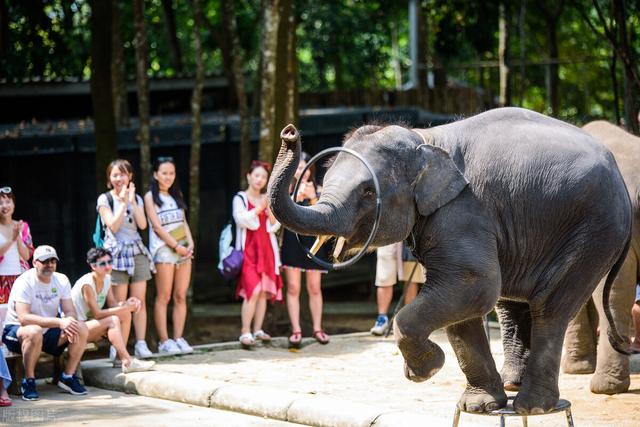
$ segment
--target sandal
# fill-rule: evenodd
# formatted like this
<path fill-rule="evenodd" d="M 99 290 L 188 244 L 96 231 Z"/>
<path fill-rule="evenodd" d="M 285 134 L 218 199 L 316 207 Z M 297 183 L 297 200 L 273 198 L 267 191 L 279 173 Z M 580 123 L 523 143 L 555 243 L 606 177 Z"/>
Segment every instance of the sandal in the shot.
<path fill-rule="evenodd" d="M 271 336 L 265 332 L 262 329 L 257 331 L 253 334 L 254 339 L 260 340 L 264 343 L 269 343 L 271 340 Z"/>
<path fill-rule="evenodd" d="M 239 341 L 244 349 L 250 349 L 254 347 L 256 343 L 256 342 L 251 333 L 245 333 L 241 335 L 240 334 Z"/>
<path fill-rule="evenodd" d="M 294 331 L 288 339 L 290 346 L 295 347 L 299 347 L 301 343 L 302 339 L 302 336 L 301 331 Z"/>
<path fill-rule="evenodd" d="M 8 397 L 0 397 L 0 407 L 5 407 L 12 406 L 12 400 Z"/>
<path fill-rule="evenodd" d="M 313 338 L 315 338 L 317 342 L 324 345 L 329 343 L 330 339 L 328 335 L 322 330 L 318 330 L 313 332 Z"/>

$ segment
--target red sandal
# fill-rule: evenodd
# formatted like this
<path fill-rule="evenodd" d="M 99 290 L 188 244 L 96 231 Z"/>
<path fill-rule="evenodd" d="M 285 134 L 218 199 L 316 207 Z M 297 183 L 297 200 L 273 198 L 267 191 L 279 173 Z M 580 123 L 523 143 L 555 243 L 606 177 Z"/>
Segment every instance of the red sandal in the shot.
<path fill-rule="evenodd" d="M 330 339 L 330 337 L 322 330 L 318 330 L 313 332 L 313 338 L 315 338 L 317 342 L 324 345 L 329 343 Z"/>
<path fill-rule="evenodd" d="M 301 331 L 294 331 L 288 339 L 289 344 L 293 347 L 297 347 L 300 346 L 302 340 L 302 336 Z"/>

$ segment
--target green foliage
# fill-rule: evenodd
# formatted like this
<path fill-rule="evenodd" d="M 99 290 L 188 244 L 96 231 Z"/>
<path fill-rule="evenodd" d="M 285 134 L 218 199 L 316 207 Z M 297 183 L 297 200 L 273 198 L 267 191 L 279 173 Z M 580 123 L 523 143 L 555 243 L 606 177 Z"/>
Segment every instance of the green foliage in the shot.
<path fill-rule="evenodd" d="M 410 65 L 408 2 L 388 0 L 296 0 L 300 92 L 317 92 L 377 88 L 393 89 L 396 85 L 393 63 L 399 62 L 405 83 Z M 9 21 L 9 46 L 0 56 L 0 77 L 12 81 L 27 79 L 89 79 L 90 11 L 89 0 L 5 0 Z M 450 80 L 485 89 L 494 94 L 498 92 L 497 53 L 499 0 L 421 0 L 420 4 L 426 29 L 428 48 L 428 67 L 443 67 Z M 585 11 L 600 33 L 603 29 L 591 0 L 566 1 L 557 26 L 559 58 L 560 118 L 581 123 L 596 116 L 615 120 L 614 95 L 610 67 L 613 52 L 609 43 L 587 25 L 580 11 Z M 549 29 L 543 13 L 546 4 L 556 5 L 553 1 L 520 0 L 505 3 L 510 35 L 510 50 L 513 104 L 549 113 L 546 83 L 548 79 Z M 145 1 L 150 76 L 172 78 L 180 75 L 174 64 L 162 0 Z M 237 0 L 235 5 L 248 85 L 253 82 L 260 63 L 260 28 L 262 20 L 260 0 Z M 206 75 L 224 75 L 224 65 L 220 48 L 225 36 L 221 19 L 221 0 L 204 1 L 205 24 L 203 30 Z M 181 50 L 184 75 L 194 75 L 193 20 L 190 0 L 174 0 L 176 35 Z M 130 78 L 134 78 L 135 62 L 132 2 L 120 0 L 122 7 L 122 36 L 124 43 L 126 68 Z M 639 16 L 640 0 L 627 0 L 629 39 L 636 55 L 640 55 Z M 616 74 L 620 96 L 623 78 L 618 60 Z M 610 13 L 610 1 L 597 0 L 605 12 Z M 397 45 L 395 51 L 392 45 L 392 31 L 397 31 Z M 520 14 L 523 4 L 527 10 L 521 27 Z M 524 74 L 518 63 L 522 55 L 525 61 Z"/>

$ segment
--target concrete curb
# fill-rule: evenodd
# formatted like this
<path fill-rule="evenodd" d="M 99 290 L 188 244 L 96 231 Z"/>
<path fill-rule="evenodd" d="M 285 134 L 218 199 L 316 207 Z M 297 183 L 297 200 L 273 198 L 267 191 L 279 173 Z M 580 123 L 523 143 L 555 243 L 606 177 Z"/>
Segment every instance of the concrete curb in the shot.
<path fill-rule="evenodd" d="M 352 426 L 356 427 L 375 426 L 402 426 L 449 423 L 449 419 L 437 418 L 415 413 L 400 411 L 385 411 L 381 408 L 356 402 L 315 395 L 298 394 L 260 386 L 243 385 L 163 371 L 138 372 L 124 375 L 106 359 L 82 362 L 82 373 L 85 384 L 96 387 L 205 407 L 233 411 L 278 420 L 321 427 L 328 426 Z M 195 347 L 196 352 L 219 351 L 239 348 L 239 343 L 220 343 Z M 336 337 L 336 340 L 368 335 L 367 332 Z"/>

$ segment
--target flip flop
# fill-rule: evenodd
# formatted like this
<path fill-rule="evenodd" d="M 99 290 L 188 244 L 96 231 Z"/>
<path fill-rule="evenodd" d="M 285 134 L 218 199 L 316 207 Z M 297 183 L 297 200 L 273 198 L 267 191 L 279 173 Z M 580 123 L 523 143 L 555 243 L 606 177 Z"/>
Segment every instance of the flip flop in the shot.
<path fill-rule="evenodd" d="M 640 349 L 631 348 L 629 349 L 631 354 L 640 354 Z"/>
<path fill-rule="evenodd" d="M 318 330 L 313 332 L 313 338 L 315 338 L 317 342 L 324 345 L 329 343 L 330 339 L 328 335 L 322 330 Z"/>
<path fill-rule="evenodd" d="M 10 398 L 6 397 L 0 397 L 0 407 L 5 407 L 12 406 L 12 401 Z"/>
<path fill-rule="evenodd" d="M 301 343 L 302 339 L 301 331 L 294 331 L 288 339 L 290 346 L 295 347 L 299 347 Z"/>
<path fill-rule="evenodd" d="M 262 330 L 257 330 L 253 335 L 254 339 L 256 339 L 262 341 L 263 343 L 267 343 L 271 341 L 271 336 Z"/>

